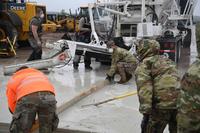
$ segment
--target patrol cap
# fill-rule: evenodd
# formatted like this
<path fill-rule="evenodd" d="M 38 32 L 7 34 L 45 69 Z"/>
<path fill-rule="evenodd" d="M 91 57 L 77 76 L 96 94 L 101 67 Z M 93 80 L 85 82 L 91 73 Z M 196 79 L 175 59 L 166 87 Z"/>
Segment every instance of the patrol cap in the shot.
<path fill-rule="evenodd" d="M 136 49 L 137 55 L 141 57 L 141 58 L 145 58 L 146 56 L 158 54 L 158 53 L 160 49 L 160 45 L 158 41 L 151 39 L 141 39 L 143 40 L 139 40 L 136 44 L 135 42 L 136 46 Z"/>
<path fill-rule="evenodd" d="M 112 40 L 111 40 L 106 43 L 108 48 L 111 48 L 114 44 L 115 46 L 115 42 Z"/>

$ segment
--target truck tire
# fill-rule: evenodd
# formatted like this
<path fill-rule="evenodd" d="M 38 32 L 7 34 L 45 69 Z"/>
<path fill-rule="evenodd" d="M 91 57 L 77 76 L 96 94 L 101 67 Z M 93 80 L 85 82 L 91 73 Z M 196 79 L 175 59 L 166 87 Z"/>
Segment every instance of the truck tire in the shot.
<path fill-rule="evenodd" d="M 9 39 L 12 41 L 10 42 L 14 41 L 15 36 L 17 37 L 18 34 L 16 29 L 10 22 L 5 20 L 1 20 L 0 23 L 0 40 L 8 39 L 6 38 L 9 37 Z M 13 52 L 11 51 L 10 46 L 9 44 L 3 44 L 5 45 L 1 45 L 0 48 L 1 49 L 6 49 L 8 50 L 4 52 L 7 52 L 9 56 L 13 56 Z"/>
<path fill-rule="evenodd" d="M 0 23 L 0 27 L 4 32 L 6 34 L 6 38 L 8 36 L 11 40 L 12 42 L 14 38 L 14 37 L 18 35 L 16 28 L 8 21 L 1 20 Z"/>
<path fill-rule="evenodd" d="M 183 47 L 185 48 L 189 48 L 191 44 L 191 29 L 188 29 L 187 31 L 187 35 L 185 37 L 183 41 Z"/>

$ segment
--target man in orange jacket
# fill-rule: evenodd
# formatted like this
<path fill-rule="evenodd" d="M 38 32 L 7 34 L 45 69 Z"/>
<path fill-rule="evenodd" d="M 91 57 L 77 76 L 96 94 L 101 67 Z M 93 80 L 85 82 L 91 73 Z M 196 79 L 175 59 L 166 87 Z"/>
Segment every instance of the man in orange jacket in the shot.
<path fill-rule="evenodd" d="M 51 133 L 57 128 L 59 120 L 57 115 L 56 112 L 56 106 L 55 93 L 53 85 L 49 82 L 48 78 L 41 72 L 35 69 L 29 68 L 25 66 L 17 70 L 15 74 L 12 76 L 8 82 L 7 87 L 7 93 L 6 91 L 7 96 L 9 109 L 13 115 L 13 119 L 10 126 L 10 132 L 13 133 L 29 133 L 35 121 L 36 115 L 38 115 L 39 123 L 39 132 L 42 133 Z"/>

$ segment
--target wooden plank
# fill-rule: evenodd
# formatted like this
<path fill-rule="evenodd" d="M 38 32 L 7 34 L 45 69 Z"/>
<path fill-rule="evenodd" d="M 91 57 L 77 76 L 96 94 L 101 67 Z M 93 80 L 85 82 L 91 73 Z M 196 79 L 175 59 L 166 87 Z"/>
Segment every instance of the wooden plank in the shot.
<path fill-rule="evenodd" d="M 84 98 L 97 91 L 103 88 L 110 83 L 106 80 L 104 81 L 100 81 L 96 83 L 84 91 L 77 95 L 75 97 L 68 101 L 65 101 L 61 106 L 57 108 L 57 113 L 59 114 L 61 113 L 71 106 L 78 102 Z"/>
<path fill-rule="evenodd" d="M 57 129 L 54 133 L 89 133 L 91 132 L 76 130 L 66 129 L 62 129 L 61 128 Z M 0 123 L 0 133 L 9 133 L 9 130 L 10 124 L 6 123 Z"/>
<path fill-rule="evenodd" d="M 97 91 L 103 88 L 110 83 L 108 82 L 110 81 L 105 80 L 103 81 L 99 81 L 92 85 L 87 89 L 86 89 L 82 92 L 77 95 L 70 100 L 66 101 L 60 106 L 57 109 L 57 113 L 59 114 L 66 110 L 66 109 L 70 107 L 84 98 Z M 33 132 L 37 130 L 39 127 L 39 122 L 37 119 L 35 123 L 33 126 L 31 131 Z"/>

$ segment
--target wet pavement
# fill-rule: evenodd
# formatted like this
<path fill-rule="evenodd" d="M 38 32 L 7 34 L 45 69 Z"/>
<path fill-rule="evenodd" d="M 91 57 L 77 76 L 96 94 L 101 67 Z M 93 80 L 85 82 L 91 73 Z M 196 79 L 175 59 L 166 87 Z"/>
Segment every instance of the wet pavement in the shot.
<path fill-rule="evenodd" d="M 138 101 L 137 96 L 132 96 L 122 99 L 124 100 L 119 100 L 107 103 L 97 107 L 95 106 L 82 107 L 82 105 L 85 105 L 90 103 L 94 103 L 126 93 L 131 91 L 136 90 L 134 83 L 134 80 L 131 80 L 130 82 L 124 85 L 114 84 L 115 85 L 110 85 L 84 99 L 71 108 L 62 113 L 60 116 L 61 121 L 60 126 L 63 128 L 68 128 L 75 129 L 77 128 L 82 130 L 89 131 L 105 133 L 130 133 L 135 130 L 135 131 L 139 131 L 139 128 L 141 116 L 139 112 L 138 111 Z"/>
<path fill-rule="evenodd" d="M 59 127 L 62 128 L 81 130 L 90 132 L 113 133 L 133 133 L 131 132 L 140 133 L 140 123 L 142 117 L 138 110 L 139 103 L 136 95 L 125 98 L 124 99 L 111 102 L 102 105 L 98 107 L 92 106 L 86 107 L 82 107 L 82 105 L 98 102 L 116 96 L 132 91 L 136 90 L 136 86 L 133 77 L 133 79 L 124 85 L 116 84 L 109 85 L 105 87 L 99 91 L 87 97 L 76 104 L 59 115 L 60 121 Z M 104 80 L 106 71 L 110 68 L 108 66 L 104 66 L 97 62 L 93 61 L 92 64 L 93 70 L 89 71 L 85 70 L 83 63 L 80 63 L 79 70 L 75 72 L 71 64 L 66 66 L 62 68 L 58 68 L 50 69 L 51 70 L 49 74 L 47 74 L 52 83 L 55 87 L 56 91 L 56 98 L 59 106 L 65 101 L 72 98 L 76 95 L 96 82 L 100 80 Z M 7 80 L 8 80 L 9 76 L 1 77 L 0 75 L 0 108 L 0 122 L 9 123 L 11 119 L 11 115 L 8 110 L 7 106 L 6 93 L 5 89 Z M 178 66 L 180 76 L 182 76 L 185 72 L 189 66 L 195 59 L 196 55 L 195 44 L 196 43 L 192 42 L 191 49 L 185 48 L 182 49 L 182 54 Z M 31 48 L 23 48 L 18 51 L 17 57 L 13 58 L 6 58 L 0 59 L 0 64 L 3 65 L 15 64 L 25 62 L 27 58 L 31 51 Z"/>

